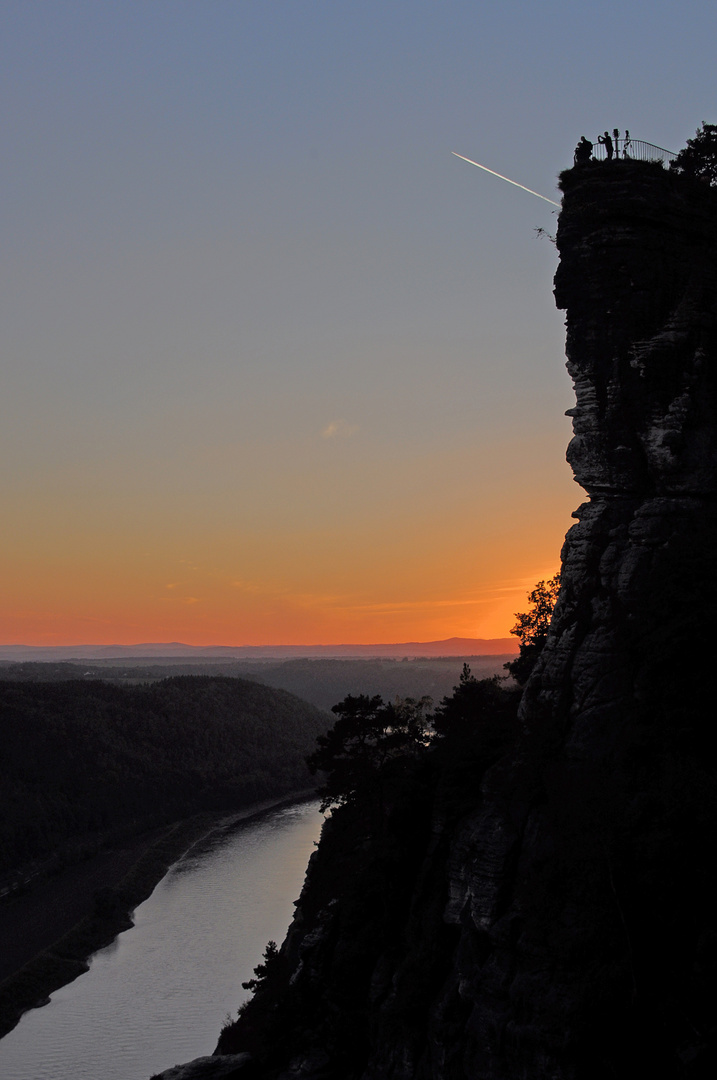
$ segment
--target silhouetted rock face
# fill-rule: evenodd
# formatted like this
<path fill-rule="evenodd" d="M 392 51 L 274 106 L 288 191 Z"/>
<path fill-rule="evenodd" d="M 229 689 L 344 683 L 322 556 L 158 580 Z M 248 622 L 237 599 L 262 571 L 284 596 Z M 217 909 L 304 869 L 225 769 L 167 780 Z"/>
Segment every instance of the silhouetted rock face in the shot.
<path fill-rule="evenodd" d="M 548 642 L 522 698 L 523 735 L 512 753 L 468 778 L 458 812 L 437 781 L 414 797 L 423 823 L 410 831 L 411 808 L 377 840 L 361 834 L 360 823 L 345 814 L 326 834 L 312 864 L 295 922 L 282 952 L 286 981 L 253 1004 L 220 1049 L 251 1051 L 260 1077 L 320 1080 L 601 1080 L 642 1076 L 703 1077 L 714 1070 L 715 889 L 710 866 L 717 814 L 712 740 L 713 692 L 702 656 L 717 605 L 715 499 L 717 492 L 717 192 L 648 164 L 618 162 L 572 170 L 562 176 L 564 199 L 558 234 L 557 304 L 567 312 L 567 355 L 577 399 L 569 461 L 591 500 L 578 510 L 563 550 L 562 583 Z M 365 917 L 375 920 L 375 932 L 351 953 L 362 926 L 356 898 L 369 881 Z M 403 861 L 398 885 L 386 870 L 389 833 Z M 341 1051 L 342 1026 L 353 1034 L 352 1050 Z"/>
<path fill-rule="evenodd" d="M 618 163 L 606 168 L 573 170 L 563 175 L 565 195 L 557 239 L 561 260 L 555 281 L 556 304 L 567 311 L 567 366 L 575 384 L 574 435 L 566 453 L 577 480 L 591 497 L 574 515 L 581 522 L 569 531 L 562 554 L 562 591 L 547 647 L 525 696 L 523 712 L 532 728 L 549 718 L 570 724 L 568 743 L 600 741 L 634 695 L 646 639 L 655 632 L 656 594 L 670 592 L 669 571 L 684 574 L 701 558 L 706 578 L 714 577 L 705 544 L 711 534 L 717 484 L 717 192 L 700 184 L 686 183 L 656 166 Z M 681 616 L 665 604 L 659 617 L 663 628 Z"/>
<path fill-rule="evenodd" d="M 717 492 L 717 191 L 681 182 L 658 167 L 616 164 L 564 173 L 564 200 L 557 239 L 561 260 L 555 283 L 557 305 L 567 310 L 567 355 L 577 397 L 568 460 L 591 500 L 579 508 L 562 552 L 562 588 L 545 649 L 524 693 L 521 711 L 527 734 L 507 777 L 488 776 L 483 789 L 490 811 L 474 833 L 456 840 L 456 850 L 472 849 L 478 859 L 462 856 L 450 867 L 452 903 L 445 914 L 464 925 L 464 938 L 487 936 L 487 961 L 458 971 L 461 998 L 472 1002 L 464 1039 L 466 1070 L 445 1075 L 487 1078 L 631 1076 L 652 1068 L 667 1076 L 701 1076 L 712 1042 L 705 1002 L 711 994 L 707 970 L 714 972 L 714 942 L 708 912 L 716 897 L 707 870 L 715 812 L 709 721 L 711 696 L 699 656 L 715 603 L 715 496 Z M 455 896 L 465 880 L 463 910 Z"/>
<path fill-rule="evenodd" d="M 717 285 L 715 191 L 683 183 L 659 167 L 631 167 L 620 177 L 615 166 L 605 176 L 564 173 L 567 188 L 557 236 L 561 262 L 555 281 L 557 306 L 567 310 L 567 367 L 575 383 L 574 438 L 567 453 L 577 480 L 591 495 L 702 495 L 714 493 L 717 431 L 714 412 L 715 296 Z"/>

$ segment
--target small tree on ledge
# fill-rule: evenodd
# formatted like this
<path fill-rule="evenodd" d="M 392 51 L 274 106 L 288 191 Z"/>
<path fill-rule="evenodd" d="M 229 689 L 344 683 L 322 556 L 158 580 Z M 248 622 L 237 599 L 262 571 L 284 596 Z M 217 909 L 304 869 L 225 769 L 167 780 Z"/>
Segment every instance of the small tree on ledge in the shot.
<path fill-rule="evenodd" d="M 520 650 L 518 658 L 503 665 L 520 686 L 524 685 L 533 669 L 537 660 L 545 645 L 553 611 L 560 587 L 560 574 L 556 574 L 552 579 L 539 581 L 528 595 L 528 599 L 533 606 L 530 611 L 516 614 L 517 623 L 509 632 L 520 639 Z"/>

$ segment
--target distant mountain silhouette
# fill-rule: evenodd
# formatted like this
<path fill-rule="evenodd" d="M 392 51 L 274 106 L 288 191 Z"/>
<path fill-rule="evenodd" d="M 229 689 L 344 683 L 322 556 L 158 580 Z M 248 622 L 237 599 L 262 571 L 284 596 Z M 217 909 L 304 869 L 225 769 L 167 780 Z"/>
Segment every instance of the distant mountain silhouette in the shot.
<path fill-rule="evenodd" d="M 0 661 L 91 659 L 129 658 L 212 657 L 258 659 L 309 657 L 426 657 L 496 655 L 518 652 L 517 641 L 513 637 L 484 639 L 454 637 L 440 641 L 369 644 L 301 645 L 231 646 L 193 646 L 178 642 L 123 645 L 78 645 L 56 646 L 0 645 Z"/>

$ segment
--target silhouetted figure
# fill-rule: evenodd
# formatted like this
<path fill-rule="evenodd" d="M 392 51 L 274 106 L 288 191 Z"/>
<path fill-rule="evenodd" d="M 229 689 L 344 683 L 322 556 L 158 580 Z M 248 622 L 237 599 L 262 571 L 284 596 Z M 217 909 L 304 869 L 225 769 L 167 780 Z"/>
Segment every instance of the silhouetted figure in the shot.
<path fill-rule="evenodd" d="M 605 135 L 598 136 L 598 142 L 605 147 L 606 154 L 608 162 L 612 160 L 614 151 L 613 142 L 607 130 L 603 134 Z"/>
<path fill-rule="evenodd" d="M 585 164 L 589 162 L 591 158 L 593 149 L 593 143 L 586 139 L 587 138 L 583 135 L 575 150 L 574 157 L 574 161 L 575 165 Z"/>
<path fill-rule="evenodd" d="M 626 129 L 625 133 L 625 137 L 623 149 L 623 158 L 628 158 L 628 149 L 631 144 L 630 135 L 629 130 Z"/>

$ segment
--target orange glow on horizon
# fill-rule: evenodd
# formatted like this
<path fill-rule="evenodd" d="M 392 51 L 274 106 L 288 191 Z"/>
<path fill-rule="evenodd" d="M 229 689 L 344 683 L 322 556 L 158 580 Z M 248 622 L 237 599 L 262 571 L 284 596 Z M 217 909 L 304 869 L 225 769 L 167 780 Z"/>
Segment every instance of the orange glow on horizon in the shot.
<path fill-rule="evenodd" d="M 94 582 L 86 567 L 84 580 L 79 581 L 67 572 L 53 586 L 37 576 L 31 584 L 18 582 L 13 595 L 6 595 L 0 627 L 1 644 L 50 645 L 126 645 L 155 642 L 178 642 L 199 646 L 368 644 L 441 640 L 452 637 L 507 638 L 515 621 L 515 612 L 525 609 L 527 593 L 537 580 L 554 575 L 557 566 L 549 563 L 527 567 L 520 577 L 486 581 L 468 589 L 447 581 L 443 590 L 431 589 L 417 599 L 408 599 L 410 588 L 393 591 L 376 583 L 370 591 L 298 592 L 286 583 L 251 581 L 195 572 L 184 580 L 168 581 L 148 587 L 142 580 L 116 579 L 111 590 L 103 582 Z"/>
<path fill-rule="evenodd" d="M 559 553 L 577 497 L 567 469 L 554 469 L 564 446 L 562 430 L 475 446 L 433 447 L 420 454 L 386 455 L 369 443 L 354 461 L 347 441 L 310 470 L 293 469 L 286 455 L 265 463 L 251 490 L 214 464 L 186 487 L 163 485 L 143 472 L 101 476 L 85 463 L 75 476 L 45 476 L 34 488 L 17 485 L 13 514 L 4 522 L 4 581 L 0 582 L 0 643 L 32 645 L 100 645 L 180 642 L 196 646 L 377 644 L 466 638 L 507 638 L 536 581 L 553 576 L 558 567 Z"/>

